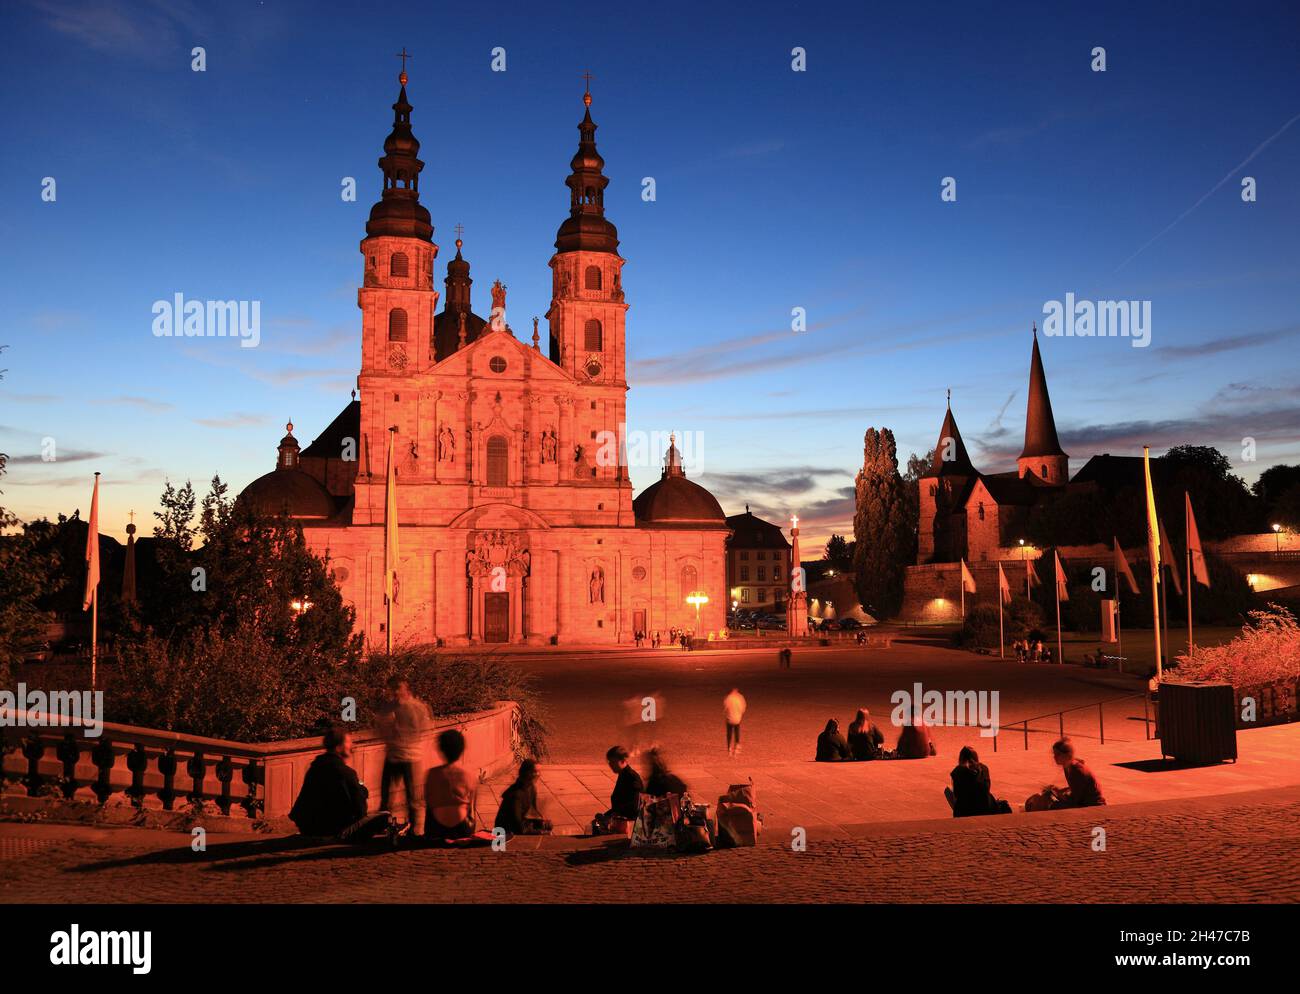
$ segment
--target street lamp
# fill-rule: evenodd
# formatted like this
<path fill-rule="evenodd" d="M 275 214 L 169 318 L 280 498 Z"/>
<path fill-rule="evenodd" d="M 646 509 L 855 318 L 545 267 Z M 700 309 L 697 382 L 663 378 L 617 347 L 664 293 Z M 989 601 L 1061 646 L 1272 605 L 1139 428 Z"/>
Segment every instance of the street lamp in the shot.
<path fill-rule="evenodd" d="M 305 599 L 296 599 L 290 602 L 291 610 L 300 617 L 304 613 L 313 606 L 313 603 Z"/>
<path fill-rule="evenodd" d="M 1275 551 L 1280 553 L 1280 536 L 1281 524 L 1275 523 L 1271 526 L 1275 534 Z"/>
<path fill-rule="evenodd" d="M 701 627 L 700 618 L 700 609 L 701 605 L 709 602 L 708 596 L 702 592 L 697 591 L 688 595 L 686 599 L 687 603 L 693 604 L 695 608 L 697 617 L 696 634 L 698 635 Z"/>

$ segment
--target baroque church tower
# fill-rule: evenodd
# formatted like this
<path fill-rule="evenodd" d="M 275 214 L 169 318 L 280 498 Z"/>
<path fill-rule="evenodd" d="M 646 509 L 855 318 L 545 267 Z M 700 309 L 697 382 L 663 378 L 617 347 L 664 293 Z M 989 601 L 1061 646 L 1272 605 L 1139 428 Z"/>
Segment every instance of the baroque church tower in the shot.
<path fill-rule="evenodd" d="M 627 484 L 626 460 L 622 452 L 627 392 L 625 336 L 626 304 L 620 275 L 625 260 L 618 255 L 618 230 L 605 216 L 603 198 L 609 179 L 603 175 L 604 161 L 597 149 L 595 135 L 597 127 L 590 114 L 592 99 L 589 89 L 584 95 L 585 115 L 579 125 L 580 139 L 566 183 L 570 194 L 570 214 L 557 231 L 556 251 L 549 264 L 553 272 L 552 300 L 546 316 L 549 323 L 549 357 L 589 394 L 587 410 L 574 411 L 575 421 L 587 429 L 578 433 L 577 446 L 590 446 L 596 439 L 615 439 L 618 452 L 617 466 L 598 465 L 596 475 Z M 630 487 L 624 495 L 630 506 Z"/>
<path fill-rule="evenodd" d="M 410 379 L 435 364 L 434 324 L 439 294 L 434 288 L 433 269 L 439 247 L 432 241 L 433 228 L 429 211 L 419 202 L 419 176 L 424 164 L 418 157 L 420 142 L 413 136 L 406 90 L 407 74 L 401 72 L 398 101 L 392 105 L 395 120 L 378 163 L 384 177 L 381 199 L 372 207 L 360 247 L 364 260 L 364 284 L 358 291 L 358 305 L 362 312 L 362 360 L 358 383 L 361 394 L 361 436 L 353 523 L 382 522 L 385 454 L 388 428 L 395 427 L 404 449 L 398 463 L 404 476 L 420 476 L 420 451 L 432 452 L 436 440 L 430 436 L 430 420 L 420 412 L 420 396 Z"/>

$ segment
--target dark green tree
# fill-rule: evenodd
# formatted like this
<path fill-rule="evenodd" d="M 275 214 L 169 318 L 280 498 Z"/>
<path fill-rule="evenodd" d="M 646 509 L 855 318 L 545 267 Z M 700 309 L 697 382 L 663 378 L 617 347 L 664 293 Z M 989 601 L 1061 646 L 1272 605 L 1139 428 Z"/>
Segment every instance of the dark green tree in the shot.
<path fill-rule="evenodd" d="M 856 480 L 856 510 L 854 522 L 856 582 L 860 601 L 865 611 L 880 620 L 896 616 L 903 601 L 905 568 L 916 559 L 916 505 L 908 498 L 908 488 L 898 471 L 896 444 L 892 430 L 871 428 L 864 435 L 864 465 Z"/>

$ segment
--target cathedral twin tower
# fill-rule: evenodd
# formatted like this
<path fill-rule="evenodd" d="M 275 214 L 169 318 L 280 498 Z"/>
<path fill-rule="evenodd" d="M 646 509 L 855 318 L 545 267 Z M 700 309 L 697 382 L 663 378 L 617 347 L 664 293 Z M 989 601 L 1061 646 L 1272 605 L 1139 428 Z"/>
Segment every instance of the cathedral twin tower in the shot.
<path fill-rule="evenodd" d="M 530 345 L 516 337 L 507 318 L 505 285 L 493 283 L 488 317 L 472 312 L 470 267 L 460 237 L 446 269 L 444 307 L 438 311 L 432 220 L 418 193 L 422 169 L 403 72 L 392 127 L 378 161 L 384 184 L 360 245 L 365 271 L 357 302 L 363 314 L 359 395 L 302 451 L 291 430 L 281 441 L 275 470 L 250 484 L 243 495 L 269 513 L 287 513 L 301 524 L 311 548 L 328 557 L 345 599 L 357 611 L 357 626 L 373 642 L 384 638 L 382 533 L 387 445 L 393 431 L 402 551 L 393 640 L 418 643 L 531 642 L 627 642 L 638 631 L 696 628 L 697 612 L 687 596 L 705 594 L 710 602 L 698 616 L 702 634 L 725 625 L 725 517 L 713 496 L 686 477 L 671 449 L 661 478 L 634 500 L 625 458 L 598 458 L 604 439 L 625 437 L 626 410 L 625 303 L 617 228 L 605 217 L 605 163 L 597 149 L 589 91 L 568 178 L 569 214 L 557 231 L 545 342 L 534 318 Z"/>

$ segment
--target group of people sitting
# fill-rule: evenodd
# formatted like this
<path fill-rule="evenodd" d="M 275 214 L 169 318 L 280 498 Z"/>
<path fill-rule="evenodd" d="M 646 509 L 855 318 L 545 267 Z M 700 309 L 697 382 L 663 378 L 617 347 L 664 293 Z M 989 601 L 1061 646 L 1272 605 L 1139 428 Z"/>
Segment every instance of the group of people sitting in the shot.
<path fill-rule="evenodd" d="M 1025 812 L 1065 808 L 1099 806 L 1106 804 L 1099 782 L 1083 760 L 1076 756 L 1074 745 L 1067 736 L 1052 744 L 1053 761 L 1064 770 L 1066 787 L 1049 786 L 1025 800 Z M 1011 803 L 996 798 L 992 793 L 990 771 L 980 760 L 975 750 L 968 746 L 961 748 L 957 765 L 950 773 L 952 786 L 944 790 L 945 797 L 952 808 L 954 817 L 963 817 L 1012 813 Z"/>
<path fill-rule="evenodd" d="M 863 761 L 882 759 L 923 759 L 935 754 L 935 748 L 928 731 L 918 713 L 912 722 L 903 726 L 894 750 L 884 749 L 884 735 L 871 719 L 869 709 L 859 708 L 846 736 L 840 732 L 838 719 L 832 718 L 828 720 L 824 730 L 817 738 L 815 757 L 816 762 Z"/>
<path fill-rule="evenodd" d="M 611 795 L 609 809 L 594 816 L 591 828 L 592 835 L 623 834 L 631 823 L 636 819 L 642 793 L 659 798 L 671 794 L 683 795 L 689 793 L 689 788 L 681 778 L 671 771 L 661 750 L 653 747 L 645 753 L 647 768 L 645 778 L 632 766 L 630 753 L 623 746 L 615 745 L 606 751 L 606 762 L 617 778 Z"/>
<path fill-rule="evenodd" d="M 1025 636 L 1013 642 L 1012 647 L 1020 663 L 1033 662 L 1051 663 L 1053 659 L 1053 654 L 1050 646 L 1045 646 L 1041 638 L 1031 640 Z"/>
<path fill-rule="evenodd" d="M 400 825 L 389 810 L 368 811 L 369 790 L 349 763 L 354 751 L 353 733 L 344 726 L 335 725 L 324 734 L 323 751 L 310 766 L 289 817 L 304 835 L 360 844 L 384 836 L 395 846 L 402 837 L 412 835 L 411 796 L 408 792 L 408 821 Z M 477 810 L 477 778 L 460 763 L 466 746 L 463 734 L 451 728 L 438 735 L 437 746 L 445 762 L 429 769 L 424 782 L 424 840 L 436 844 L 473 838 L 482 827 Z M 494 825 L 508 835 L 549 833 L 552 825 L 537 813 L 537 766 L 531 759 L 522 761 L 515 780 L 503 793 Z"/>

